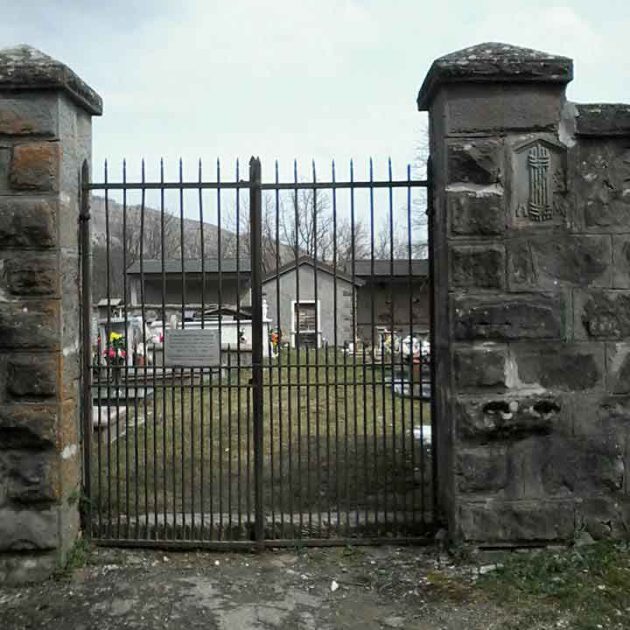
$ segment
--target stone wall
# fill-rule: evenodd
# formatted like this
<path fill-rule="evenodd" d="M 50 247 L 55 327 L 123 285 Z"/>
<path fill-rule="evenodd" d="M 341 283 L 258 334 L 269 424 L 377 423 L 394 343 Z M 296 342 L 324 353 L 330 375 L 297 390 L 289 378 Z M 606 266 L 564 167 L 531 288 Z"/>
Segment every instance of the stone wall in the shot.
<path fill-rule="evenodd" d="M 628 477 L 630 433 L 630 106 L 575 105 L 565 101 L 565 86 L 572 78 L 572 60 L 499 44 L 482 44 L 435 61 L 419 93 L 419 107 L 429 110 L 433 175 L 433 243 L 434 271 L 437 446 L 440 500 L 453 539 L 482 546 L 537 544 L 569 540 L 585 531 L 594 538 L 627 536 L 630 520 Z"/>
<path fill-rule="evenodd" d="M 66 67 L 32 48 L 24 46 L 0 51 L 0 582 L 18 582 L 46 577 L 59 565 L 78 534 L 81 454 L 79 434 L 79 260 L 78 215 L 79 172 L 83 161 L 91 157 L 91 115 L 100 113 L 101 100 Z"/>

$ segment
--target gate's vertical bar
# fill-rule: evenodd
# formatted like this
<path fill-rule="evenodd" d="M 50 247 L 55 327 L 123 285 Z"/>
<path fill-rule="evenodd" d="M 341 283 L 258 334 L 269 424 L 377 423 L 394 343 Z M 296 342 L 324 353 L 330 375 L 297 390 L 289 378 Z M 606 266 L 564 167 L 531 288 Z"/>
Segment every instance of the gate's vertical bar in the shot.
<path fill-rule="evenodd" d="M 415 475 L 414 440 L 414 412 L 415 400 L 414 367 L 415 363 L 414 348 L 414 318 L 413 314 L 412 241 L 412 199 L 411 186 L 408 186 L 406 191 L 407 245 L 408 266 L 407 270 L 408 280 L 407 286 L 408 294 L 409 341 L 409 389 L 411 394 L 409 415 L 411 476 Z M 406 463 L 405 439 L 406 434 L 404 422 L 405 415 L 403 412 L 402 437 L 402 460 Z M 407 514 L 407 495 L 404 494 L 403 509 L 407 530 L 409 532 L 409 524 Z M 415 493 L 412 489 L 411 498 L 411 522 L 413 525 L 415 510 Z M 420 407 L 423 403 L 422 395 L 421 354 L 421 344 L 419 355 L 420 383 Z M 407 180 L 411 181 L 411 167 L 407 164 Z"/>
<path fill-rule="evenodd" d="M 302 421 L 301 414 L 302 404 L 301 375 L 302 371 L 301 360 L 301 349 L 300 332 L 301 322 L 300 299 L 300 224 L 299 199 L 297 186 L 298 182 L 298 169 L 297 160 L 293 162 L 293 183 L 295 184 L 293 201 L 294 205 L 294 225 L 295 241 L 294 248 L 295 270 L 295 302 L 293 308 L 294 336 L 296 375 L 296 398 L 295 409 L 297 417 L 297 480 L 299 491 L 298 507 L 299 513 L 299 530 L 298 537 L 301 537 L 304 530 L 303 508 L 304 504 L 302 457 Z"/>
<path fill-rule="evenodd" d="M 182 511 L 181 520 L 182 524 L 181 535 L 182 540 L 186 538 L 186 482 L 185 459 L 185 428 L 184 424 L 185 414 L 185 394 L 184 383 L 185 375 L 184 368 L 180 366 L 179 371 L 180 381 L 179 386 L 180 438 L 181 450 L 180 454 L 181 484 L 181 507 Z M 180 157 L 178 165 L 179 179 L 180 186 L 179 191 L 180 247 L 182 292 L 181 293 L 181 329 L 185 329 L 185 317 L 187 298 L 186 273 L 185 266 L 185 230 L 184 207 L 183 170 L 183 161 Z"/>
<path fill-rule="evenodd" d="M 255 516 L 255 540 L 260 547 L 264 546 L 263 483 L 263 392 L 262 371 L 263 351 L 262 316 L 262 198 L 261 187 L 261 168 L 260 159 L 251 157 L 250 164 L 250 240 L 252 287 L 252 387 L 254 458 Z"/>
<path fill-rule="evenodd" d="M 238 480 L 237 491 L 238 515 L 238 532 L 242 531 L 242 476 L 242 423 L 241 406 L 242 402 L 241 385 L 242 374 L 241 355 L 241 336 L 240 332 L 241 304 L 241 281 L 240 268 L 241 264 L 240 239 L 240 226 L 241 222 L 240 201 L 240 189 L 236 187 L 236 216 L 235 220 L 236 226 L 236 309 L 238 316 L 237 332 L 236 381 L 237 385 L 236 390 L 237 420 L 237 476 Z M 238 159 L 236 161 L 236 182 L 240 182 L 240 163 Z"/>
<path fill-rule="evenodd" d="M 373 159 L 369 158 L 369 178 L 370 182 L 369 197 L 369 205 L 370 245 L 369 249 L 370 269 L 370 316 L 369 320 L 370 358 L 372 368 L 371 381 L 371 409 L 372 419 L 375 489 L 378 487 L 380 478 L 384 494 L 385 490 L 385 471 L 379 458 L 378 445 L 378 423 L 376 383 L 375 372 L 377 368 L 376 363 L 376 336 L 375 291 L 375 219 Z M 374 494 L 375 498 L 374 520 L 377 536 L 382 532 L 378 529 L 380 502 L 380 491 L 376 489 Z M 385 398 L 384 391 L 382 391 L 381 402 L 381 417 L 385 423 Z M 383 376 L 382 365 L 382 343 L 381 346 L 381 381 Z M 388 519 L 384 509 L 383 518 L 384 524 Z"/>
<path fill-rule="evenodd" d="M 129 364 L 130 348 L 133 355 L 133 349 L 130 345 L 130 341 L 128 337 L 129 326 L 128 317 L 128 304 L 127 265 L 128 260 L 127 243 L 127 236 L 128 224 L 127 217 L 126 160 L 123 160 L 122 168 L 123 192 L 123 221 L 122 230 L 123 252 L 123 294 L 124 316 L 125 342 L 126 357 L 125 380 L 127 387 L 125 395 L 125 412 L 124 416 L 125 428 L 125 488 L 126 528 L 126 535 L 129 539 L 130 531 L 130 500 L 129 467 L 130 463 L 129 452 L 128 426 L 129 418 Z M 137 383 L 134 384 L 137 389 Z"/>
<path fill-rule="evenodd" d="M 146 395 L 147 372 L 146 359 L 147 353 L 146 324 L 146 289 L 144 269 L 145 257 L 144 249 L 145 241 L 146 213 L 146 170 L 144 158 L 141 162 L 141 186 L 140 229 L 140 259 L 141 307 L 143 359 L 143 388 Z M 145 395 L 142 401 L 143 431 L 143 460 L 144 472 L 143 476 L 144 486 L 145 538 L 149 539 L 150 525 L 149 500 L 148 455 L 148 425 L 147 400 Z M 135 382 L 137 385 L 137 371 L 135 371 Z M 137 433 L 137 423 L 135 427 Z"/>
<path fill-rule="evenodd" d="M 318 514 L 317 518 L 318 526 L 318 537 L 321 538 L 322 532 L 321 479 L 320 415 L 320 394 L 319 390 L 320 370 L 319 348 L 321 343 L 320 328 L 321 324 L 319 316 L 319 293 L 318 264 L 317 260 L 318 256 L 318 237 L 317 233 L 318 227 L 318 207 L 317 188 L 313 188 L 313 206 L 314 212 L 313 229 L 314 251 L 313 249 L 314 281 L 315 321 L 315 434 L 316 481 L 317 483 L 316 494 L 316 505 Z M 313 159 L 312 166 L 312 176 L 313 184 L 317 183 L 315 162 Z M 309 433 L 309 445 L 311 440 L 310 431 Z"/>
<path fill-rule="evenodd" d="M 338 330 L 338 296 L 337 267 L 338 260 L 337 239 L 337 200 L 335 182 L 336 182 L 335 161 L 332 159 L 331 170 L 333 187 L 332 192 L 333 249 L 333 306 L 334 316 L 333 339 L 333 375 L 334 397 L 335 445 L 335 481 L 336 521 L 336 530 L 339 536 L 341 519 L 340 513 L 339 460 L 339 426 L 338 383 L 338 349 L 339 345 Z M 331 535 L 331 519 L 329 515 L 329 538 Z M 328 470 L 330 470 L 331 464 L 329 457 L 328 466 Z M 352 287 L 352 294 L 354 297 L 354 287 Z"/>
<path fill-rule="evenodd" d="M 431 387 L 430 391 L 431 435 L 432 489 L 431 499 L 433 512 L 433 522 L 437 524 L 439 513 L 437 502 L 438 491 L 437 456 L 437 439 L 436 386 L 437 388 L 435 358 L 435 334 L 436 306 L 434 296 L 434 280 L 433 239 L 434 220 L 433 191 L 433 172 L 431 155 L 427 162 L 427 212 L 428 216 L 429 276 L 430 289 L 429 293 L 430 319 L 430 371 Z M 424 509 L 423 511 L 423 526 L 424 524 Z"/>
<path fill-rule="evenodd" d="M 278 398 L 279 442 L 278 449 L 279 453 L 278 460 L 280 521 L 279 536 L 285 538 L 283 472 L 283 407 L 282 403 L 283 395 L 281 342 L 281 332 L 282 328 L 281 317 L 280 286 L 280 204 L 279 191 L 277 187 L 274 192 L 275 202 L 275 253 L 276 279 L 276 326 L 277 344 L 276 349 L 278 393 Z M 279 184 L 279 167 L 277 159 L 275 165 L 275 185 Z M 287 396 L 290 410 L 291 390 L 290 385 L 287 390 Z M 275 521 L 273 530 L 275 535 Z M 290 356 L 288 360 L 290 365 Z M 290 373 L 290 366 L 288 371 Z"/>
<path fill-rule="evenodd" d="M 80 196 L 80 243 L 81 265 L 81 282 L 82 348 L 81 391 L 83 430 L 82 440 L 83 450 L 83 493 L 86 500 L 87 514 L 85 515 L 84 530 L 90 540 L 92 536 L 92 517 L 91 458 L 93 425 L 92 414 L 92 392 L 91 295 L 90 224 L 89 181 L 90 177 L 88 161 L 84 160 L 81 171 Z"/>
<path fill-rule="evenodd" d="M 217 291 L 218 305 L 219 356 L 218 381 L 218 469 L 219 476 L 218 487 L 218 526 L 217 535 L 219 540 L 223 538 L 224 524 L 223 501 L 223 454 L 224 450 L 223 441 L 223 375 L 224 371 L 223 364 L 223 331 L 222 324 L 223 290 L 222 239 L 221 192 L 219 184 L 221 176 L 220 171 L 220 162 L 217 158 L 216 168 L 217 190 L 216 200 L 217 208 L 217 261 L 218 283 Z M 228 396 L 230 391 L 228 386 Z M 232 421 L 228 417 L 228 422 Z"/>
<path fill-rule="evenodd" d="M 394 228 L 394 209 L 392 180 L 393 179 L 391 156 L 388 160 L 388 202 L 389 234 L 390 238 L 389 265 L 390 284 L 389 293 L 390 339 L 390 358 L 391 380 L 388 395 L 391 401 L 391 432 L 390 436 L 391 456 L 391 472 L 389 476 L 391 495 L 392 519 L 394 529 L 397 529 L 397 502 L 395 481 L 397 473 L 396 442 L 396 397 L 395 388 L 396 380 L 395 351 L 395 324 L 394 301 L 394 243 L 395 239 Z M 400 385 L 401 389 L 401 397 L 403 396 L 401 375 Z M 383 381 L 385 372 L 383 369 Z"/>
<path fill-rule="evenodd" d="M 233 536 L 232 493 L 232 423 L 231 407 L 232 385 L 231 365 L 229 361 L 230 349 L 228 344 L 227 351 L 228 363 L 225 369 L 227 377 L 227 386 L 225 391 L 222 387 L 223 383 L 222 379 L 223 370 L 223 361 L 221 357 L 220 386 L 220 413 L 223 417 L 223 395 L 227 390 L 227 463 L 227 524 L 229 535 Z M 216 168 L 217 190 L 217 229 L 218 284 L 218 323 L 220 346 L 220 357 L 223 356 L 223 290 L 223 255 L 222 207 L 221 172 L 220 159 L 217 157 Z"/>
<path fill-rule="evenodd" d="M 163 509 L 164 527 L 163 534 L 164 538 L 169 538 L 168 529 L 167 468 L 167 388 L 165 354 L 163 345 L 166 332 L 166 274 L 165 270 L 166 250 L 165 221 L 165 191 L 163 186 L 164 182 L 164 162 L 162 157 L 159 165 L 160 175 L 160 183 L 162 187 L 160 191 L 160 252 L 161 274 L 161 303 L 162 337 L 161 385 L 162 395 L 162 437 L 163 495 Z M 154 372 L 158 369 L 154 361 Z M 173 504 L 173 513 L 176 508 Z M 154 397 L 156 393 L 154 388 Z"/>
<path fill-rule="evenodd" d="M 140 510 L 140 492 L 139 488 L 140 470 L 139 460 L 140 456 L 138 433 L 139 412 L 138 403 L 138 396 L 134 396 L 134 437 L 133 441 L 134 447 L 134 505 L 135 519 L 134 536 L 137 540 L 140 536 L 140 520 L 139 516 Z M 141 308 L 144 309 L 144 278 L 142 274 L 143 270 L 143 264 L 142 260 L 143 256 L 142 239 L 139 252 L 140 256 L 140 296 Z M 134 383 L 138 383 L 138 366 L 136 363 L 133 370 L 134 378 Z M 143 315 L 144 311 L 142 309 L 142 318 L 144 322 Z"/>
<path fill-rule="evenodd" d="M 152 437 L 153 457 L 153 476 L 154 524 L 154 540 L 159 539 L 159 524 L 158 513 L 159 509 L 158 474 L 158 448 L 157 444 L 158 434 L 157 397 L 156 363 L 155 360 L 155 344 L 153 339 L 151 339 L 152 351 L 152 364 L 150 372 L 153 392 L 151 401 L 146 405 L 152 405 L 152 410 L 148 409 L 148 413 L 152 415 L 152 429 L 153 433 Z M 149 360 L 148 339 L 144 346 L 145 357 L 144 359 L 145 367 Z M 146 402 L 149 385 L 149 381 L 146 375 L 146 366 L 144 384 L 145 400 Z"/>
<path fill-rule="evenodd" d="M 356 478 L 358 467 L 358 455 L 356 445 L 357 421 L 357 342 L 358 338 L 357 317 L 357 297 L 355 289 L 356 283 L 356 234 L 355 211 L 354 166 L 353 160 L 350 160 L 350 215 L 351 237 L 351 268 L 353 301 L 352 302 L 352 331 L 353 336 L 352 343 L 353 350 L 352 363 L 352 398 L 353 424 L 355 440 L 354 458 L 355 474 L 355 489 L 357 485 Z M 346 409 L 345 442 L 345 466 L 346 498 L 346 537 L 350 536 L 350 506 L 351 502 L 349 486 L 349 473 L 350 463 L 348 457 L 349 446 L 348 441 L 348 422 Z M 348 376 L 347 369 L 347 359 L 344 358 L 344 379 L 347 383 Z M 344 393 L 347 401 L 347 392 Z M 343 356 L 347 357 L 348 352 Z"/>
<path fill-rule="evenodd" d="M 105 194 L 105 221 L 106 243 L 106 282 L 107 304 L 106 350 L 107 362 L 107 442 L 106 451 L 107 473 L 107 534 L 108 538 L 112 538 L 112 522 L 111 505 L 112 501 L 111 480 L 111 419 L 112 417 L 110 403 L 111 383 L 112 372 L 111 367 L 110 349 L 111 321 L 111 269 L 110 265 L 111 257 L 111 236 L 109 202 L 109 192 L 106 187 Z M 106 159 L 104 167 L 104 180 L 106 186 L 108 182 L 108 163 Z M 99 406 L 101 401 L 99 392 Z"/>

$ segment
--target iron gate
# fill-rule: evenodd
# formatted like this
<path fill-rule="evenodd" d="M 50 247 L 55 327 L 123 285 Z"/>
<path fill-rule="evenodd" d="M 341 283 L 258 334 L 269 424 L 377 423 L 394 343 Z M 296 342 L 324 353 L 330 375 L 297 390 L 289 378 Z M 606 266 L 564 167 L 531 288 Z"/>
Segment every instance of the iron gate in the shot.
<path fill-rule="evenodd" d="M 237 161 L 232 180 L 224 181 L 219 161 L 212 181 L 205 179 L 200 161 L 192 178 L 180 160 L 175 178 L 167 180 L 163 161 L 150 175 L 143 160 L 139 178 L 130 182 L 125 162 L 118 179 L 112 182 L 106 162 L 102 182 L 92 182 L 85 167 L 82 184 L 84 521 L 89 537 L 103 544 L 178 546 L 333 544 L 424 541 L 434 524 L 432 424 L 430 409 L 430 272 L 426 258 L 426 179 L 413 179 L 409 165 L 402 179 L 394 179 L 390 161 L 385 178 L 377 179 L 370 159 L 367 178 L 355 179 L 353 162 L 340 180 L 333 161 L 328 181 L 319 181 L 314 164 L 305 182 L 294 163 L 290 177 L 281 181 L 279 165 L 275 163 L 273 182 L 262 181 L 260 160 L 251 158 L 248 181 L 242 179 Z M 192 341 L 214 335 L 218 342 L 216 358 L 203 365 L 172 364 L 169 359 L 174 330 Z"/>

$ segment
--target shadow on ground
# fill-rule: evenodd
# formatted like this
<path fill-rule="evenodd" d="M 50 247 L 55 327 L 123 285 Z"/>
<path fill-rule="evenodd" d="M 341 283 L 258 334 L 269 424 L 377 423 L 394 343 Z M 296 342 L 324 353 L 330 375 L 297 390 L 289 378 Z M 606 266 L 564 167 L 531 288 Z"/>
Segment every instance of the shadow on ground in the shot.
<path fill-rule="evenodd" d="M 365 630 L 381 628 L 486 628 L 488 619 L 497 620 L 497 612 L 486 606 L 454 608 L 452 600 L 438 600 L 429 581 L 439 566 L 434 552 L 415 548 L 344 548 L 297 551 L 269 551 L 259 555 L 226 553 L 172 553 L 99 549 L 89 552 L 84 566 L 44 584 L 20 588 L 0 588 L 0 605 L 3 628 L 71 628 L 76 630 L 94 628 L 198 628 L 230 630 L 281 628 L 327 629 L 348 628 Z"/>
<path fill-rule="evenodd" d="M 630 546 L 623 544 L 601 543 L 583 546 L 578 544 L 564 550 L 504 554 L 490 563 L 438 555 L 435 548 L 386 547 L 268 550 L 261 554 L 235 553 L 167 553 L 156 551 L 93 549 L 78 545 L 72 558 L 73 569 L 43 584 L 17 588 L 0 588 L 0 628 L 9 630 L 27 628 L 92 629 L 218 629 L 222 630 L 277 629 L 349 629 L 468 630 L 495 629 L 542 630 L 561 628 L 573 630 L 619 629 L 630 628 Z"/>

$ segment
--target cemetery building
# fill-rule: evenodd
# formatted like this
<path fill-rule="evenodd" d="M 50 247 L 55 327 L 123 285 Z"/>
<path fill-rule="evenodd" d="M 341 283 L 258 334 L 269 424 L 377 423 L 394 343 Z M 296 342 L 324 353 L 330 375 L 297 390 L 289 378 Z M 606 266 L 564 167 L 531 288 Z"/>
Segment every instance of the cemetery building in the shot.
<path fill-rule="evenodd" d="M 159 259 L 147 259 L 134 262 L 127 270 L 130 307 L 136 307 L 143 303 L 148 308 L 159 309 L 163 304 L 181 307 L 182 298 L 188 308 L 198 310 L 202 308 L 202 304 L 208 308 L 215 307 L 220 304 L 234 306 L 238 304 L 250 304 L 250 275 L 251 267 L 249 259 L 224 259 L 220 261 L 214 258 L 205 260 L 197 259 L 170 259 L 163 261 Z"/>
<path fill-rule="evenodd" d="M 335 269 L 326 263 L 316 262 L 308 256 L 302 256 L 267 275 L 263 281 L 263 296 L 268 306 L 268 315 L 274 328 L 280 328 L 282 342 L 290 342 L 291 347 L 302 345 L 320 347 L 326 344 L 342 346 L 352 341 L 352 323 L 353 296 L 363 281 L 358 278 L 353 278 L 340 268 Z"/>
<path fill-rule="evenodd" d="M 313 344 L 316 338 L 320 347 L 325 342 L 342 346 L 357 340 L 366 345 L 379 345 L 383 334 L 390 334 L 392 327 L 395 335 L 402 337 L 410 335 L 427 337 L 430 319 L 429 303 L 428 260 L 356 260 L 353 265 L 335 268 L 318 261 L 316 266 L 311 258 L 305 256 L 282 267 L 265 278 L 263 289 L 269 308 L 269 316 L 274 327 L 279 327 L 285 341 L 290 340 L 292 348 L 299 342 Z M 280 317 L 278 321 L 278 284 L 280 293 Z M 300 335 L 297 339 L 297 322 L 300 317 Z M 337 292 L 337 299 L 335 304 L 335 285 Z M 356 336 L 351 332 L 356 328 Z M 337 328 L 335 337 L 335 320 Z"/>
<path fill-rule="evenodd" d="M 357 341 L 368 346 L 379 346 L 383 337 L 392 331 L 398 336 L 427 336 L 430 322 L 429 302 L 428 261 L 419 259 L 369 259 L 355 260 L 354 264 L 334 267 L 305 255 L 284 265 L 268 274 L 263 281 L 263 293 L 272 327 L 280 330 L 282 340 L 294 348 L 298 344 L 322 347 L 326 344 L 344 346 Z M 203 267 L 200 259 L 182 260 L 153 260 L 135 261 L 128 269 L 129 305 L 132 312 L 144 303 L 145 315 L 158 317 L 164 303 L 168 314 L 180 315 L 183 297 L 186 306 L 185 313 L 187 319 L 200 316 L 203 305 L 207 314 L 218 307 L 239 310 L 249 316 L 251 276 L 251 267 L 249 259 L 223 259 L 220 265 L 218 259 L 205 259 Z"/>
<path fill-rule="evenodd" d="M 377 345 L 383 333 L 389 333 L 392 327 L 395 334 L 402 337 L 410 336 L 428 337 L 430 323 L 429 272 L 427 259 L 365 259 L 355 261 L 353 269 L 348 269 L 353 276 L 363 281 L 357 292 L 357 337 L 367 345 Z"/>

